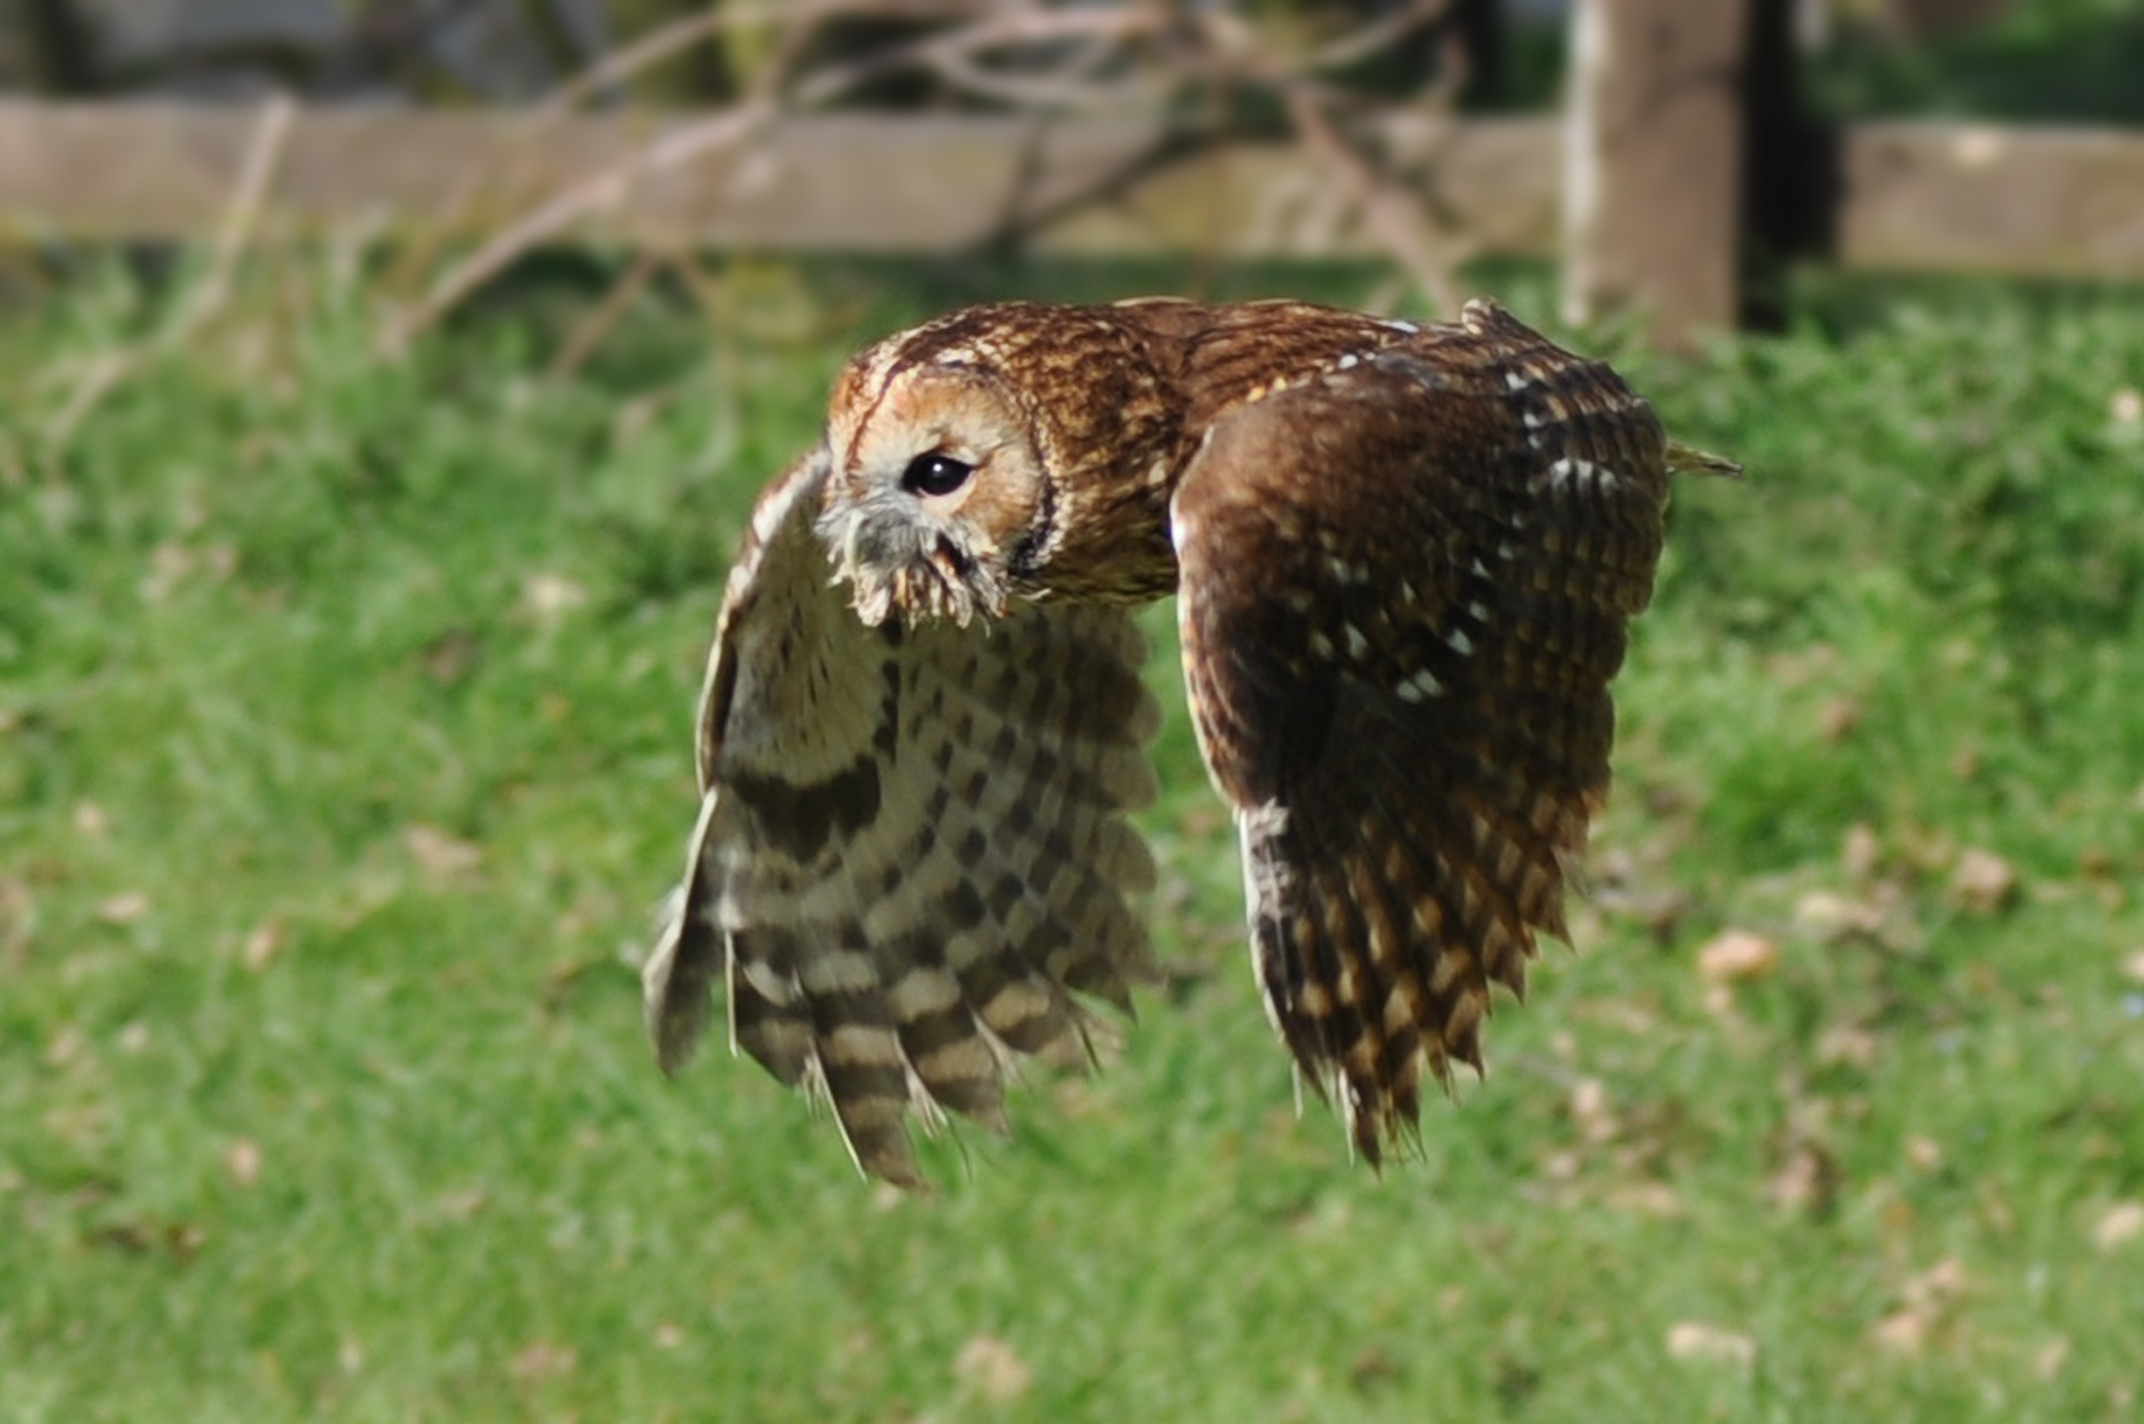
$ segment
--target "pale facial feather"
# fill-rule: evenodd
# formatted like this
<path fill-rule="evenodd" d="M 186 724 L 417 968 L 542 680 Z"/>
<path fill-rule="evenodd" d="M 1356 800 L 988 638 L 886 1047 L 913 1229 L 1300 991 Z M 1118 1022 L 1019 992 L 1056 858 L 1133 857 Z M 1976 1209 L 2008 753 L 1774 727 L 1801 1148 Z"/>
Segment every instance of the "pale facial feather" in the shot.
<path fill-rule="evenodd" d="M 1044 474 L 1023 413 L 1000 382 L 987 372 L 967 366 L 928 366 L 896 370 L 877 392 L 845 382 L 829 419 L 828 440 L 836 464 L 819 527 L 838 577 L 851 583 L 856 610 L 868 622 L 878 623 L 896 608 L 909 615 L 949 617 L 964 625 L 977 610 L 996 617 L 1005 609 L 1010 558 L 1039 519 L 1044 499 Z M 972 467 L 972 475 L 956 489 L 935 495 L 909 487 L 908 473 L 917 458 L 936 454 Z"/>

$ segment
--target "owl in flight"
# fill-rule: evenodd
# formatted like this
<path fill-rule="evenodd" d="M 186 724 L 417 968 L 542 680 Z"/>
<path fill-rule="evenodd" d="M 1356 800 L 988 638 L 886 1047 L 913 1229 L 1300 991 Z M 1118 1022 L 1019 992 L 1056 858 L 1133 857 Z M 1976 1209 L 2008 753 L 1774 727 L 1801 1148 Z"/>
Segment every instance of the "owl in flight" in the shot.
<path fill-rule="evenodd" d="M 1614 714 L 1607 688 L 1653 584 L 1670 470 L 1734 468 L 1668 441 L 1651 408 L 1605 366 L 1563 351 L 1491 303 L 1471 302 L 1455 324 L 1420 325 L 1290 301 L 1214 305 L 1150 298 L 1097 308 L 1011 303 L 961 310 L 870 346 L 838 378 L 823 439 L 762 495 L 727 585 L 701 704 L 696 765 L 703 797 L 673 915 L 644 969 L 648 1026 L 666 1073 L 689 1056 L 723 978 L 732 1045 L 826 1101 L 863 1172 L 920 1187 L 904 1120 L 936 1124 L 948 1111 L 1002 1129 L 1004 1087 L 1023 1059 L 1086 1063 L 1096 999 L 1130 1010 L 1130 986 L 1158 974 L 1135 902 L 1154 880 L 1150 854 L 1129 818 L 1156 790 L 1146 751 L 1160 724 L 1133 612 L 1174 591 L 1197 742 L 1240 836 L 1252 960 L 1270 1019 L 1304 1077 L 1338 1102 L 1364 1158 L 1415 1129 L 1423 1080 L 1474 1065 L 1492 981 L 1519 993 L 1539 932 L 1562 937 L 1564 890 L 1607 787 Z"/>

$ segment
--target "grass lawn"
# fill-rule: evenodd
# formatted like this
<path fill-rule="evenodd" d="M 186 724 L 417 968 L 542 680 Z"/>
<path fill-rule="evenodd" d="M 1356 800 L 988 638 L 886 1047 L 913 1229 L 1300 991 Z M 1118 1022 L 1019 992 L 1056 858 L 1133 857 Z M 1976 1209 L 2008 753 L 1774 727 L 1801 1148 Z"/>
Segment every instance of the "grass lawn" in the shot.
<path fill-rule="evenodd" d="M 258 274 L 231 309 L 125 375 L 62 447 L 41 434 L 92 365 L 161 319 L 135 286 L 93 271 L 9 312 L 0 349 L 0 1420 L 1421 1420 L 2096 1420 L 2144 1407 L 2144 606 L 2144 297 L 1942 289 L 1803 299 L 1801 329 L 1681 361 L 1618 353 L 1680 435 L 1746 461 L 1748 483 L 1684 482 L 1658 590 L 1621 681 L 1617 784 L 1574 935 L 1489 1031 L 1490 1078 L 1429 1112 L 1420 1157 L 1372 1177 L 1319 1104 L 1300 1114 L 1245 966 L 1235 851 L 1192 744 L 1163 608 L 1152 675 L 1170 710 L 1156 810 L 1161 951 L 1175 972 L 1107 1071 L 1018 1092 L 1011 1141 L 971 1131 L 926 1145 L 936 1196 L 908 1200 L 858 1181 L 832 1128 L 751 1064 L 713 1053 L 667 1084 L 643 1044 L 634 966 L 692 820 L 690 715 L 722 572 L 758 485 L 813 434 L 828 376 L 850 348 L 933 304 L 897 273 L 735 266 L 692 299 L 649 297 L 575 374 L 546 376 L 569 301 L 527 291 L 394 363 L 370 355 L 368 285 L 328 267 Z M 1361 299 L 1367 278 L 1240 273 L 1223 288 Z M 1097 297 L 1181 278 L 1024 277 Z M 1502 295 L 1536 321 L 1553 305 L 1523 280 Z"/>

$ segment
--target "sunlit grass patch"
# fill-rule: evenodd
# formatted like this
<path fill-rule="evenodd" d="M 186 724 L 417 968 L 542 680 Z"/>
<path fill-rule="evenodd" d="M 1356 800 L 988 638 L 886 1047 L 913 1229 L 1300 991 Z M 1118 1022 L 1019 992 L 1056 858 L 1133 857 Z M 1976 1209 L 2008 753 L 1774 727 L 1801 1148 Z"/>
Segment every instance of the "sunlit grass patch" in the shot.
<path fill-rule="evenodd" d="M 118 385 L 60 449 L 41 434 L 71 370 L 151 323 L 117 284 L 61 294 L 10 331 L 0 503 L 0 1418 L 738 1418 L 2115 1418 L 2132 1407 L 2144 1172 L 2144 921 L 2132 890 L 2143 864 L 2138 373 L 2144 371 L 2144 303 L 1974 294 L 1892 310 L 1839 341 L 1816 331 L 1730 344 L 1693 363 L 1620 356 L 1681 435 L 1746 461 L 1747 482 L 1683 484 L 1660 586 L 1621 681 L 1618 781 L 1574 934 L 1489 1028 L 1490 1078 L 1430 1107 L 1420 1157 L 1372 1178 L 1314 1098 L 1301 1116 L 1244 962 L 1236 855 L 1191 743 L 1160 612 L 1154 684 L 1170 707 L 1156 811 L 1162 954 L 1176 971 L 1099 1077 L 1036 1080 L 1014 1097 L 1011 1141 L 967 1129 L 925 1146 L 935 1197 L 894 1198 L 855 1179 L 832 1128 L 753 1067 L 715 1052 L 666 1085 L 647 1059 L 632 966 L 692 815 L 689 716 L 722 572 L 758 485 L 814 432 L 827 375 L 856 342 L 915 312 L 855 279 L 823 307 L 768 273 L 739 276 L 725 325 L 650 302 L 579 376 L 550 380 L 544 330 L 503 306 L 396 363 L 375 356 L 363 301 L 301 284 Z"/>

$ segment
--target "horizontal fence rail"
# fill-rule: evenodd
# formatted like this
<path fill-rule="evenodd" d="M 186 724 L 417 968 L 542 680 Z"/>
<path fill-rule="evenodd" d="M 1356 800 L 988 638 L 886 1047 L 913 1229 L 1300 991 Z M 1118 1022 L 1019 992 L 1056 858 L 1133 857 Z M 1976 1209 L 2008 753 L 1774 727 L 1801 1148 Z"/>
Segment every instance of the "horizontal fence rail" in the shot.
<path fill-rule="evenodd" d="M 689 115 L 522 115 L 507 111 L 323 108 L 294 110 L 255 200 L 257 230 L 305 235 L 366 223 L 387 230 L 486 232 L 575 185 L 621 174 L 616 191 L 572 228 L 575 237 L 616 243 L 892 253 L 942 251 L 1006 241 L 1051 251 L 1114 256 L 1192 250 L 1243 257 L 1351 255 L 1377 250 L 1358 217 L 1304 148 L 1273 142 L 1200 143 L 1155 123 L 854 114 L 781 120 L 734 146 L 632 175 L 633 160 L 708 121 Z M 212 233 L 225 216 L 271 121 L 262 110 L 178 105 L 56 105 L 0 102 L 0 233 L 18 239 L 188 239 Z M 1491 252 L 1546 254 L 1555 251 L 1559 137 L 1554 119 L 1459 121 L 1429 117 L 1379 125 L 1377 146 L 1430 201 L 1436 221 Z"/>
<path fill-rule="evenodd" d="M 710 120 L 694 114 L 573 115 L 381 108 L 260 108 L 0 101 L 0 236 L 16 241 L 190 239 L 214 233 L 244 192 L 256 236 L 310 236 L 363 224 L 386 233 L 484 234 L 570 189 L 613 174 L 616 189 L 568 229 L 576 241 L 904 254 L 1013 242 L 1035 250 L 1096 255 L 1347 256 L 1379 251 L 1356 206 L 1309 149 L 1288 141 L 1197 142 L 1157 124 L 1132 121 L 850 114 L 784 119 L 731 147 L 635 172 L 634 159 Z M 1871 121 L 1829 134 L 1832 211 L 1810 227 L 1830 233 L 1830 258 L 1852 270 L 1981 272 L 2036 277 L 2144 278 L 2144 135 L 2125 131 Z M 1439 230 L 1468 252 L 1545 257 L 1559 249 L 1563 138 L 1560 119 L 1388 116 L 1363 134 Z"/>
<path fill-rule="evenodd" d="M 2144 134 L 2132 130 L 1930 123 L 1863 123 L 1843 129 L 1836 154 L 1841 190 L 1834 217 L 1835 257 L 1847 267 L 1900 271 L 1983 272 L 2013 276 L 2144 279 Z"/>

